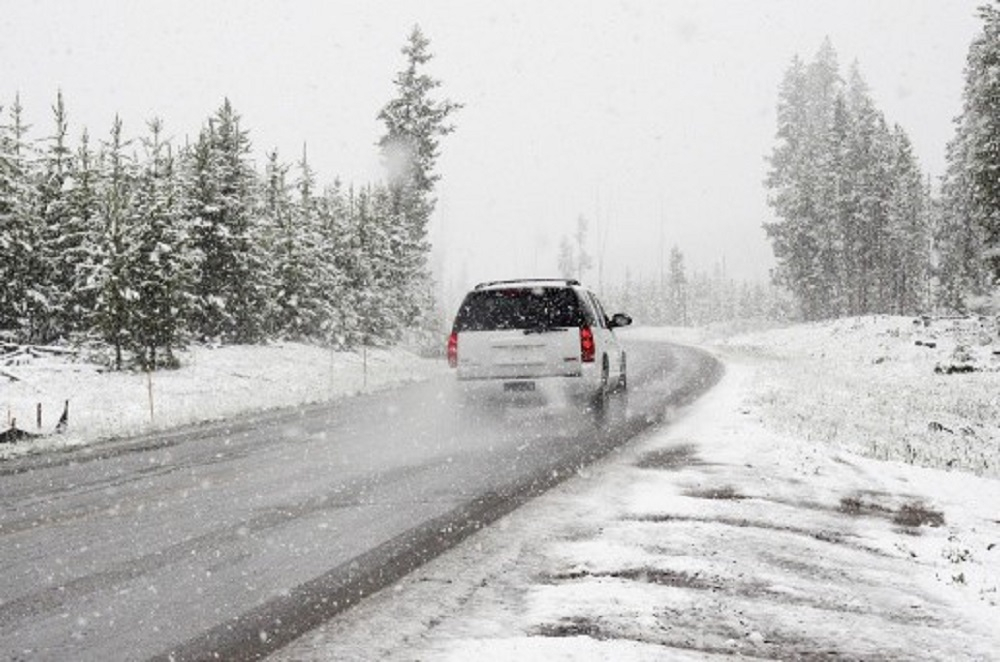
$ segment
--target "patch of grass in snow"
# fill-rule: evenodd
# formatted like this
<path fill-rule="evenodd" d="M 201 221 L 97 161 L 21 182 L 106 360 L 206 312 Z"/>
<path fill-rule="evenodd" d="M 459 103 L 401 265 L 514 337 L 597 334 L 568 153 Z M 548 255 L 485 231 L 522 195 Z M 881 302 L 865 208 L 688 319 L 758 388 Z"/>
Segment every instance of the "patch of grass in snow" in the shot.
<path fill-rule="evenodd" d="M 730 338 L 716 345 L 727 354 L 763 363 L 763 378 L 749 407 L 761 409 L 767 423 L 780 431 L 832 444 L 869 457 L 937 468 L 958 469 L 1000 478 L 1000 339 L 995 321 L 977 318 L 957 320 L 875 316 L 810 324 Z M 953 366 L 971 366 L 971 372 Z"/>
<path fill-rule="evenodd" d="M 615 579 L 683 588 L 690 588 L 702 590 L 713 590 L 721 588 L 720 582 L 707 580 L 698 573 L 691 573 L 651 567 L 642 567 L 638 568 L 628 568 L 603 572 L 591 572 L 587 570 L 575 570 L 554 575 L 549 578 L 554 581 L 571 581 L 594 578 L 599 579 L 604 578 Z"/>
<path fill-rule="evenodd" d="M 904 504 L 895 514 L 892 520 L 895 524 L 906 527 L 917 528 L 926 525 L 933 527 L 938 527 L 943 526 L 945 522 L 942 511 L 931 510 L 922 503 L 917 502 L 909 504 Z"/>
<path fill-rule="evenodd" d="M 741 494 L 732 486 L 722 486 L 720 487 L 700 488 L 686 491 L 684 495 L 692 497 L 717 500 L 741 500 L 747 498 Z"/>
<path fill-rule="evenodd" d="M 571 637 L 584 636 L 599 640 L 614 638 L 611 634 L 605 633 L 603 629 L 595 620 L 584 617 L 561 618 L 558 622 L 539 625 L 534 632 L 539 636 L 550 637 Z"/>
<path fill-rule="evenodd" d="M 894 510 L 890 507 L 870 500 L 865 500 L 860 494 L 841 498 L 839 509 L 841 513 L 853 516 L 871 516 L 887 518 L 894 524 L 909 529 L 916 529 L 922 526 L 940 527 L 946 523 L 943 512 L 932 509 L 921 501 L 914 501 L 902 504 L 899 508 Z"/>
<path fill-rule="evenodd" d="M 646 453 L 637 460 L 636 464 L 638 468 L 675 471 L 687 467 L 704 465 L 697 453 L 695 445 L 691 444 L 681 444 L 667 448 L 657 449 Z"/>

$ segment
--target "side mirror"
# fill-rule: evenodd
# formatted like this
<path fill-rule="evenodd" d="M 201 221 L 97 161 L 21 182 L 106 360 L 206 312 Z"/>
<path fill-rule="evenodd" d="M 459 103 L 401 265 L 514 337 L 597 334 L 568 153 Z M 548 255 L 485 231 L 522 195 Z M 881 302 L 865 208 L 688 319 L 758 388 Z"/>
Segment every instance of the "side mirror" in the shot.
<path fill-rule="evenodd" d="M 631 325 L 633 321 L 631 317 L 623 313 L 615 313 L 612 317 L 609 323 L 609 328 L 617 328 Z"/>

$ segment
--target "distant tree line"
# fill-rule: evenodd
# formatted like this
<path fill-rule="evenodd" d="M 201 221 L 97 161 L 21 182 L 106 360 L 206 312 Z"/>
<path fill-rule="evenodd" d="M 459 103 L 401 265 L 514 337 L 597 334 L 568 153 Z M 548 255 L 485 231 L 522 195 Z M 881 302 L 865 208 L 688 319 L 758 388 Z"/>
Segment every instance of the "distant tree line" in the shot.
<path fill-rule="evenodd" d="M 12 341 L 27 343 L 96 340 L 113 347 L 117 368 L 130 359 L 149 369 L 172 362 L 172 351 L 192 340 L 227 343 L 256 343 L 271 339 L 293 339 L 347 348 L 363 343 L 392 343 L 432 323 L 433 296 L 427 264 L 427 223 L 434 208 L 435 163 L 439 138 L 453 130 L 447 118 L 459 105 L 430 97 L 439 83 L 422 71 L 430 57 L 427 38 L 415 27 L 403 50 L 407 65 L 395 79 L 396 95 L 378 114 L 387 131 L 378 144 L 390 172 L 386 182 L 346 187 L 338 182 L 320 188 L 305 152 L 293 166 L 270 152 L 262 172 L 255 167 L 249 134 L 228 100 L 209 118 L 196 139 L 177 146 L 165 137 L 162 122 L 153 119 L 142 137 L 126 139 L 121 120 L 116 119 L 107 137 L 95 145 L 86 130 L 77 144 L 70 144 L 67 113 L 61 93 L 53 107 L 53 127 L 44 138 L 30 139 L 19 98 L 0 114 L 0 331 Z"/>
<path fill-rule="evenodd" d="M 933 194 L 931 179 L 922 173 L 908 137 L 899 125 L 891 126 L 875 105 L 856 64 L 850 68 L 846 81 L 841 77 L 835 51 L 827 39 L 809 65 L 795 57 L 779 91 L 777 143 L 769 159 L 770 168 L 766 182 L 777 221 L 765 224 L 777 261 L 773 280 L 791 292 L 801 317 L 808 320 L 873 313 L 911 314 L 936 309 L 963 313 L 1000 284 L 1000 61 L 1000 4 L 981 8 L 985 28 L 969 49 L 963 112 L 957 121 L 957 134 L 948 149 L 948 168 L 938 197 Z"/>
<path fill-rule="evenodd" d="M 604 294 L 605 304 L 616 311 L 623 311 L 631 315 L 637 323 L 645 325 L 695 327 L 725 322 L 761 320 L 784 320 L 791 316 L 787 293 L 777 286 L 739 280 L 727 273 L 724 261 L 717 264 L 711 272 L 697 271 L 689 274 L 682 249 L 674 245 L 669 252 L 669 261 L 659 275 L 626 273 L 623 283 L 609 286 Z"/>

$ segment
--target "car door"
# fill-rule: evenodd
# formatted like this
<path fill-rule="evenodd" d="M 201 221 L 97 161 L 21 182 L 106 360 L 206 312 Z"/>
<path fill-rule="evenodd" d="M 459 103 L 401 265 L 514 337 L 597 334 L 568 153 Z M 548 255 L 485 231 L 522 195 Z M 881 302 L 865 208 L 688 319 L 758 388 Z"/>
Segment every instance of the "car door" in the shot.
<path fill-rule="evenodd" d="M 609 372 L 610 376 L 620 375 L 621 370 L 622 350 L 616 335 L 610 327 L 608 318 L 598 298 L 593 293 L 588 291 L 587 295 L 597 321 L 595 334 L 599 339 L 598 347 L 609 357 Z"/>

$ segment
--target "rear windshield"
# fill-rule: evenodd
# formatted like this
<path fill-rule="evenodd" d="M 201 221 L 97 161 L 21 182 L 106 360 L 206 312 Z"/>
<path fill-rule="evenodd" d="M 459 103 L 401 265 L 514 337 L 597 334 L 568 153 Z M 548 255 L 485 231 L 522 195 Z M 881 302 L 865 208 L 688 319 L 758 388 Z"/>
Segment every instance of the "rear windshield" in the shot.
<path fill-rule="evenodd" d="M 579 327 L 585 323 L 578 298 L 575 292 L 568 288 L 520 288 L 474 291 L 467 295 L 460 308 L 454 326 L 455 332 L 515 329 L 528 329 L 562 327 Z"/>

